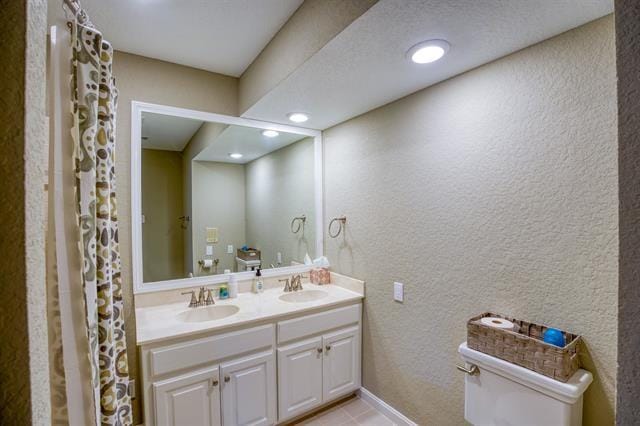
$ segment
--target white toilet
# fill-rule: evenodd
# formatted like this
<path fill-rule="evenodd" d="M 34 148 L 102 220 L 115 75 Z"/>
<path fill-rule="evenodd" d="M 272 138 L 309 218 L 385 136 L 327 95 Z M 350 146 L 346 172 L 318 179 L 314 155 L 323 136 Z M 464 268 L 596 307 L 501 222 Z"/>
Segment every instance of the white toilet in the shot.
<path fill-rule="evenodd" d="M 472 424 L 478 426 L 578 426 L 582 424 L 582 416 L 583 394 L 593 380 L 590 372 L 580 369 L 574 374 L 566 384 L 489 355 L 470 349 L 465 342 L 459 346 L 459 350 L 468 370 L 474 370 L 475 374 L 467 373 L 465 379 L 465 419 Z"/>

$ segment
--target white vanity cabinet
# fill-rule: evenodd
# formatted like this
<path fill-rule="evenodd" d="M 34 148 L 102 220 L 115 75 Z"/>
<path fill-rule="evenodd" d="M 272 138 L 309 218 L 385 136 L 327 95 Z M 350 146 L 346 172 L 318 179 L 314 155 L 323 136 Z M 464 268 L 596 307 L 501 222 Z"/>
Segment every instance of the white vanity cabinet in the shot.
<path fill-rule="evenodd" d="M 278 395 L 279 421 L 287 420 L 305 413 L 321 405 L 346 395 L 361 387 L 361 329 L 360 325 L 361 305 L 357 304 L 295 319 L 278 323 Z"/>
<path fill-rule="evenodd" d="M 266 426 L 284 422 L 357 390 L 361 382 L 361 302 L 347 306 L 329 308 L 318 313 L 284 316 L 285 320 L 271 319 L 271 323 L 258 326 L 235 327 L 235 331 L 221 332 L 143 344 L 140 349 L 143 378 L 142 389 L 146 426 L 237 426 L 241 425 Z"/>
<path fill-rule="evenodd" d="M 184 338 L 177 342 L 143 345 L 141 349 L 145 419 L 145 425 L 172 426 L 202 426 L 273 425 L 277 422 L 276 384 L 275 325 L 270 324 L 206 337 Z"/>

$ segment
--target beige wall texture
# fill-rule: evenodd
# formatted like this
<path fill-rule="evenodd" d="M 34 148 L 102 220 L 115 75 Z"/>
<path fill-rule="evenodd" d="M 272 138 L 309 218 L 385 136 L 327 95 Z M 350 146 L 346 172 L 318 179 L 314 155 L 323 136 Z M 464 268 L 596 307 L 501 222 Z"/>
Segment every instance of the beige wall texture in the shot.
<path fill-rule="evenodd" d="M 336 271 L 367 280 L 363 340 L 363 386 L 420 424 L 450 425 L 463 423 L 463 375 L 456 370 L 458 344 L 466 340 L 466 320 L 485 311 L 499 312 L 580 333 L 586 342 L 583 363 L 596 376 L 583 401 L 585 425 L 606 425 L 614 423 L 617 354 L 618 202 L 616 87 L 614 27 L 612 17 L 606 17 L 451 79 L 324 131 L 325 151 L 325 219 L 343 213 L 348 217 L 345 238 L 326 239 L 326 251 Z M 392 302 L 392 282 L 405 283 L 405 303 Z"/>
<path fill-rule="evenodd" d="M 218 243 L 214 244 L 214 253 L 213 258 L 218 258 L 220 262 L 216 273 L 222 273 L 226 268 L 235 271 L 235 249 L 245 244 L 245 184 L 244 165 L 237 164 L 203 161 L 192 161 L 192 203 L 194 270 L 196 276 L 215 274 L 216 270 L 212 268 L 208 270 L 198 269 L 197 260 L 211 257 L 205 255 L 206 240 L 205 227 L 213 227 L 218 229 Z M 227 245 L 234 245 L 234 254 L 227 254 Z"/>
<path fill-rule="evenodd" d="M 120 232 L 120 248 L 122 260 L 123 291 L 125 302 L 125 316 L 130 373 L 133 378 L 139 379 L 137 371 L 137 355 L 135 335 L 135 313 L 133 306 L 131 256 L 131 189 L 130 185 L 131 149 L 131 101 L 135 100 L 230 115 L 237 115 L 237 78 L 230 77 L 126 53 L 115 52 L 113 68 L 119 92 L 116 143 L 116 176 L 118 188 L 118 209 Z M 138 424 L 142 421 L 140 408 L 141 398 L 135 398 L 134 403 L 134 423 Z"/>
<path fill-rule="evenodd" d="M 640 318 L 640 220 L 640 104 L 638 96 L 640 92 L 640 3 L 619 0 L 615 2 L 618 87 L 619 188 L 620 206 L 620 257 L 618 358 L 619 362 L 618 377 L 617 424 L 622 425 L 637 424 L 640 418 L 640 357 L 637 352 L 640 347 L 640 334 L 637 323 Z"/>
<path fill-rule="evenodd" d="M 240 79 L 239 90 L 239 112 L 243 113 L 261 98 L 280 83 L 334 37 L 377 2 L 377 0 L 305 0 L 256 58 L 243 74 Z"/>
<path fill-rule="evenodd" d="M 2 2 L 0 8 L 0 24 L 2 31 L 0 38 L 0 179 L 0 234 L 0 367 L 0 424 L 51 424 L 50 405 L 45 275 L 46 194 L 45 190 L 48 146 L 45 110 L 46 70 L 46 2 L 42 0 L 16 0 Z"/>
<path fill-rule="evenodd" d="M 292 261 L 302 262 L 307 252 L 313 258 L 315 254 L 314 164 L 314 138 L 306 138 L 300 141 L 266 155 L 245 165 L 247 218 L 246 224 L 247 241 L 250 246 L 260 249 L 264 268 L 268 268 L 271 263 L 276 264 L 278 251 L 282 253 L 283 265 L 290 265 Z M 291 232 L 291 220 L 303 214 L 307 217 L 304 230 L 295 234 Z"/>
<path fill-rule="evenodd" d="M 146 217 L 142 229 L 143 255 L 143 282 L 149 282 L 183 278 L 186 277 L 184 261 L 184 234 L 188 231 L 182 228 L 179 218 L 185 214 L 183 210 L 183 192 L 182 153 L 173 151 L 143 149 L 141 157 L 142 214 Z"/>

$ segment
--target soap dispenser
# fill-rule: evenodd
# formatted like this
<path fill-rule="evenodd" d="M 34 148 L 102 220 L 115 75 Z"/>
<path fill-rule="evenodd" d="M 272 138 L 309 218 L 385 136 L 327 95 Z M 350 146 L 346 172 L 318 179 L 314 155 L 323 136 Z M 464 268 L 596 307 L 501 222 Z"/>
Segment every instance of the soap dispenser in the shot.
<path fill-rule="evenodd" d="M 253 289 L 254 293 L 262 293 L 263 291 L 263 282 L 262 278 L 261 269 L 259 268 L 258 267 L 255 276 L 254 285 Z"/>

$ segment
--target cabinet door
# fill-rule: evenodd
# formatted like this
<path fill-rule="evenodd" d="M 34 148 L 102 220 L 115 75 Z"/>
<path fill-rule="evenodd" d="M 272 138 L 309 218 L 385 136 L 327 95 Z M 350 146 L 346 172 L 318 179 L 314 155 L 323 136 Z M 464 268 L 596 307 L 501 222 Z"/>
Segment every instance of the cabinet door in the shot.
<path fill-rule="evenodd" d="M 322 366 L 323 350 L 321 337 L 312 339 L 286 346 L 278 349 L 278 390 L 279 422 L 288 419 L 314 408 L 322 403 Z"/>
<path fill-rule="evenodd" d="M 271 425 L 276 423 L 276 396 L 275 357 L 273 351 L 269 351 L 226 363 L 221 365 L 222 387 L 222 413 L 223 425 L 228 426 L 251 425 Z"/>
<path fill-rule="evenodd" d="M 360 327 L 352 327 L 333 333 L 327 334 L 323 336 L 324 353 L 323 362 L 323 401 L 326 402 L 344 395 L 359 388 L 361 384 L 360 357 Z"/>
<path fill-rule="evenodd" d="M 220 426 L 220 397 L 219 370 L 217 366 L 196 371 L 162 381 L 153 383 L 153 388 L 155 407 L 155 424 L 159 426 L 171 425 L 180 426 Z"/>

